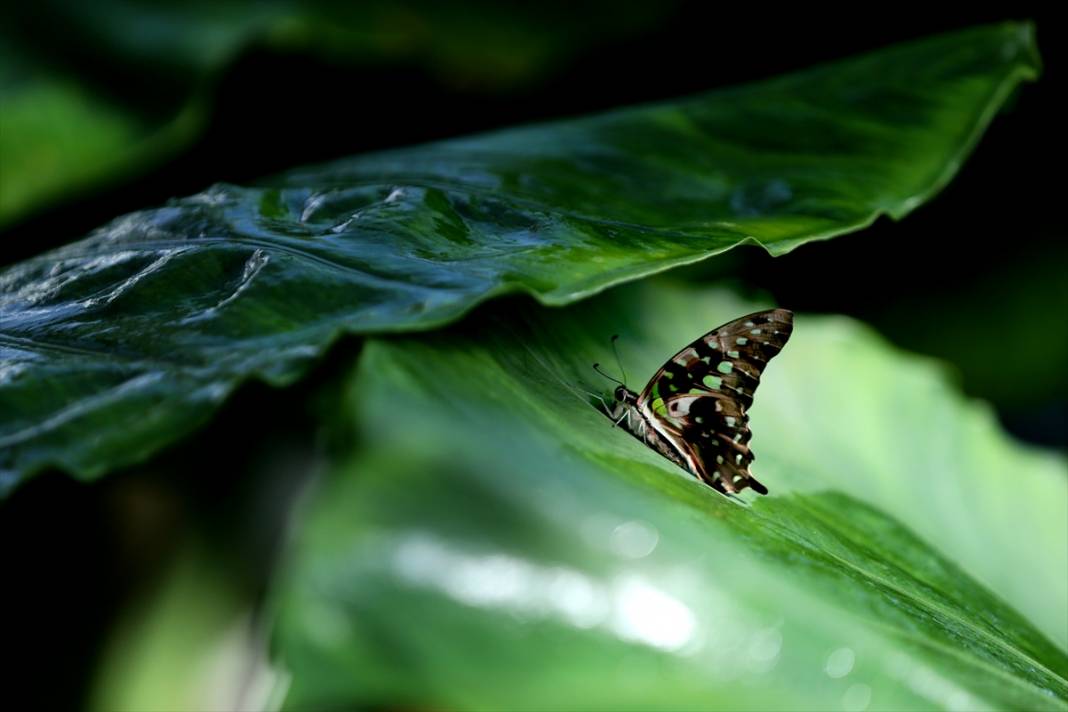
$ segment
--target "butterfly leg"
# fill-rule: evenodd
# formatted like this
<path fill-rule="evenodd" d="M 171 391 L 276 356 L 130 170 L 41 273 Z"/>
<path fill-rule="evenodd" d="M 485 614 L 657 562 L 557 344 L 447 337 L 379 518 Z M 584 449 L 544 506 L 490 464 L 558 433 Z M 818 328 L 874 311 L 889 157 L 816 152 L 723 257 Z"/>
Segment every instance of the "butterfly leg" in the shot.
<path fill-rule="evenodd" d="M 602 396 L 595 394 L 589 394 L 600 402 L 602 406 L 603 412 L 610 413 L 611 409 L 609 408 L 608 404 Z"/>
<path fill-rule="evenodd" d="M 649 434 L 648 427 L 645 421 L 643 419 L 640 423 L 639 428 L 642 439 L 644 443 L 648 446 L 650 445 L 648 436 Z"/>
<path fill-rule="evenodd" d="M 597 395 L 597 398 L 600 402 L 602 406 L 603 411 L 607 413 L 611 411 L 608 404 L 603 397 Z"/>
<path fill-rule="evenodd" d="M 642 418 L 638 418 L 638 424 L 636 429 L 628 418 L 628 425 L 630 425 L 630 432 L 638 434 L 646 446 L 651 447 L 648 437 L 648 427 L 646 421 Z"/>

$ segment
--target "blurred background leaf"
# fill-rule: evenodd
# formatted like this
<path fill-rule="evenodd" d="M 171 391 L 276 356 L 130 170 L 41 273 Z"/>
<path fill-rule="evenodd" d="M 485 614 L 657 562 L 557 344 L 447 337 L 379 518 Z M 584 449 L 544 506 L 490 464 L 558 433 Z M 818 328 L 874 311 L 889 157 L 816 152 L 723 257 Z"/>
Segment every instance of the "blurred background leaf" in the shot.
<path fill-rule="evenodd" d="M 52 465 L 86 478 L 139 460 L 203 422 L 239 382 L 254 376 L 279 385 L 293 382 L 339 333 L 426 329 L 456 318 L 484 299 L 506 292 L 527 291 L 548 304 L 565 304 L 617 283 L 696 261 L 751 242 L 778 256 L 804 243 L 863 228 L 881 214 L 901 218 L 947 183 L 1009 93 L 1038 70 L 1030 26 L 1003 24 L 932 38 L 776 79 L 671 102 L 355 158 L 288 173 L 256 189 L 221 185 L 161 208 L 121 217 L 83 241 L 13 266 L 0 276 L 6 364 L 0 402 L 17 415 L 0 425 L 0 472 L 10 487 L 26 474 Z"/>
<path fill-rule="evenodd" d="M 459 87 L 474 93 L 500 91 L 535 80 L 555 68 L 578 48 L 630 33 L 666 12 L 671 3 L 641 5 L 626 13 L 607 13 L 610 3 L 587 0 L 582 7 L 601 16 L 596 29 L 560 2 L 535 10 L 471 0 L 446 5 L 416 0 L 349 3 L 335 1 L 149 2 L 106 0 L 89 4 L 59 0 L 43 0 L 30 6 L 9 4 L 0 31 L 0 165 L 0 229 L 47 208 L 70 203 L 76 197 L 130 181 L 185 150 L 206 130 L 219 81 L 241 56 L 257 51 L 280 56 L 319 56 L 324 61 L 350 68 L 413 65 L 427 66 L 444 86 Z"/>
<path fill-rule="evenodd" d="M 996 405 L 1003 422 L 1015 433 L 1031 441 L 1064 448 L 1068 443 L 1068 371 L 1060 365 L 1068 362 L 1068 320 L 1050 317 L 1068 307 L 1068 284 L 1061 276 L 1068 261 L 1068 251 L 1049 215 L 1020 203 L 1020 195 L 1006 195 L 993 185 L 980 183 L 974 174 L 961 186 L 953 183 L 941 200 L 945 212 L 916 212 L 900 232 L 879 224 L 858 240 L 837 241 L 834 257 L 824 244 L 793 253 L 776 262 L 750 251 L 745 264 L 737 270 L 750 284 L 768 289 L 783 303 L 810 309 L 839 309 L 869 322 L 897 345 L 945 360 L 967 393 L 980 396 Z M 1003 159 L 996 154 L 982 159 L 988 172 Z M 898 237 L 892 250 L 886 243 Z M 962 219 L 954 225 L 953 213 Z"/>
<path fill-rule="evenodd" d="M 1068 490 L 1062 457 L 1016 445 L 1000 432 L 987 409 L 961 400 L 935 364 L 893 351 L 869 330 L 846 318 L 799 315 L 793 340 L 767 370 L 752 412 L 757 474 L 772 492 L 739 504 L 714 493 L 619 429 L 588 403 L 587 389 L 607 390 L 588 364 L 611 361 L 607 336 L 618 330 L 626 369 L 639 385 L 677 348 L 717 324 L 762 306 L 721 291 L 651 284 L 648 279 L 559 312 L 499 301 L 447 333 L 369 342 L 346 392 L 348 417 L 356 423 L 358 447 L 337 465 L 308 503 L 275 603 L 279 660 L 292 675 L 286 704 L 293 709 L 393 705 L 436 708 L 951 709 L 1068 707 L 1068 629 Z"/>
<path fill-rule="evenodd" d="M 91 707 L 102 710 L 191 709 L 264 709 L 273 684 L 266 663 L 261 661 L 263 646 L 258 637 L 250 604 L 214 559 L 191 546 L 180 554 L 152 597 L 127 611 L 121 625 L 111 632 L 111 644 L 98 661 L 96 688 Z"/>
<path fill-rule="evenodd" d="M 170 121 L 150 126 L 139 117 L 124 110 L 107 98 L 47 67 L 33 63 L 13 49 L 7 38 L 0 36 L 0 187 L 0 226 L 78 187 L 85 187 L 126 174 L 139 163 L 164 159 L 169 145 L 188 140 L 197 121 L 193 111 L 179 113 Z"/>

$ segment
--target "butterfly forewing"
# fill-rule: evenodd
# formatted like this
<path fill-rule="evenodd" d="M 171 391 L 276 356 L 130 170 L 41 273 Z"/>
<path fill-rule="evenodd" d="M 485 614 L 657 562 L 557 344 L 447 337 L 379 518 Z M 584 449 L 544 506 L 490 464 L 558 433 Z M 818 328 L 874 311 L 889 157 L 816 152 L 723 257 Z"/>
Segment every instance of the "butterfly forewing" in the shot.
<path fill-rule="evenodd" d="M 747 412 L 765 366 L 784 346 L 792 331 L 792 313 L 783 309 L 774 309 L 745 316 L 721 326 L 689 344 L 664 365 L 653 377 L 638 398 L 638 405 L 662 433 L 684 452 L 695 474 L 720 491 L 735 492 L 748 486 L 764 494 L 766 490 L 748 471 L 754 457 L 748 446 L 750 436 Z"/>

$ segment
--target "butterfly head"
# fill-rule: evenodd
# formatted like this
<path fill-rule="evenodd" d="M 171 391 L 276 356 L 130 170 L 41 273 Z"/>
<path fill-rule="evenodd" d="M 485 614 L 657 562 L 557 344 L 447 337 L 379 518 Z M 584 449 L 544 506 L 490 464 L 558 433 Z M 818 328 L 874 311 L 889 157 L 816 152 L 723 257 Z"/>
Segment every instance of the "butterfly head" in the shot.
<path fill-rule="evenodd" d="M 616 401 L 625 404 L 634 404 L 637 400 L 637 394 L 624 386 L 620 384 L 614 391 L 614 397 Z"/>

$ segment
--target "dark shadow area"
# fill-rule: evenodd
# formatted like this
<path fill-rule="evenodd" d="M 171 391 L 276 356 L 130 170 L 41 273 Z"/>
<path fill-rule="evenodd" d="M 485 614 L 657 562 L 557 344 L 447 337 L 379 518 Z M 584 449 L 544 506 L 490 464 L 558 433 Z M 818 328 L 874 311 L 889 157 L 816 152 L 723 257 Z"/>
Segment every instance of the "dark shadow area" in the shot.
<path fill-rule="evenodd" d="M 0 539 L 7 544 L 0 606 L 9 616 L 4 642 L 18 652 L 26 672 L 8 679 L 7 700 L 24 700 L 41 709 L 83 709 L 101 654 L 122 617 L 150 602 L 183 551 L 192 543 L 207 551 L 212 567 L 224 572 L 242 599 L 255 603 L 263 600 L 294 503 L 335 452 L 349 448 L 354 431 L 339 406 L 341 378 L 356 364 L 362 341 L 354 338 L 341 341 L 298 387 L 275 389 L 257 381 L 243 385 L 204 429 L 141 464 L 111 474 L 94 482 L 78 482 L 58 471 L 39 474 L 0 502 Z"/>

